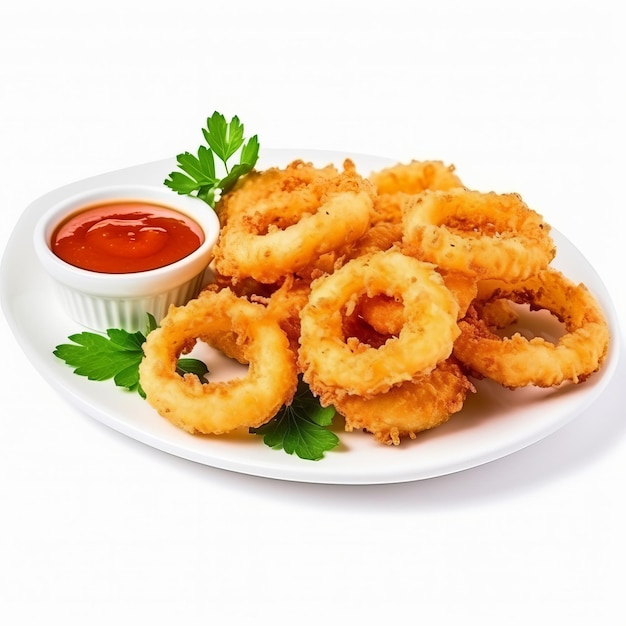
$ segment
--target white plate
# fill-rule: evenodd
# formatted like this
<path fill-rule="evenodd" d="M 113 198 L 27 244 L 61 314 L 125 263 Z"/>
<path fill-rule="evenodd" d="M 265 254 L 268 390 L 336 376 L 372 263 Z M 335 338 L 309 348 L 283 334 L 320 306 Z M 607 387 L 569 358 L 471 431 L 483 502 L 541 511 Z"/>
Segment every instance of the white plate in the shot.
<path fill-rule="evenodd" d="M 66 342 L 68 336 L 81 330 L 56 306 L 49 282 L 36 261 L 31 240 L 35 221 L 51 203 L 64 196 L 108 183 L 143 183 L 159 185 L 176 166 L 173 159 L 129 168 L 77 182 L 51 192 L 35 201 L 26 209 L 12 233 L 3 258 L 0 275 L 0 292 L 2 305 L 12 330 L 29 358 L 45 379 L 69 401 L 94 418 L 114 429 L 148 445 L 183 458 L 218 468 L 259 476 L 303 482 L 338 484 L 364 484 L 393 483 L 425 479 L 474 467 L 513 453 L 551 434 L 587 409 L 605 389 L 615 371 L 618 358 L 618 327 L 616 313 L 602 281 L 578 250 L 557 231 L 552 230 L 559 254 L 552 264 L 574 280 L 584 282 L 600 301 L 608 317 L 614 340 L 603 369 L 584 384 L 554 390 L 523 389 L 510 392 L 488 382 L 480 383 L 478 393 L 467 399 L 465 407 L 446 424 L 398 447 L 388 447 L 375 443 L 371 437 L 362 433 L 339 433 L 341 445 L 318 462 L 306 461 L 266 447 L 260 437 L 246 434 L 226 437 L 202 437 L 189 435 L 159 416 L 138 395 L 121 391 L 111 382 L 93 382 L 73 374 L 71 369 L 51 354 L 56 345 Z M 304 158 L 321 165 L 333 162 L 340 164 L 347 155 L 318 151 L 266 151 L 257 166 L 284 165 L 294 158 Z M 391 164 L 389 160 L 364 156 L 352 157 L 363 174 Z M 41 312 L 45 302 L 46 319 L 42 323 Z"/>

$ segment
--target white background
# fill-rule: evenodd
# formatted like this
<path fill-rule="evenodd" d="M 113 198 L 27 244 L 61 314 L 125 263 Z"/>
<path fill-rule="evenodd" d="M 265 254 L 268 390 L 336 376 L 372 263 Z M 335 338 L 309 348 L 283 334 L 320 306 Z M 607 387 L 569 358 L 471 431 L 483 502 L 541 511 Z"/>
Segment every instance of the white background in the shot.
<path fill-rule="evenodd" d="M 456 164 L 461 179 L 474 188 L 517 191 L 580 249 L 603 278 L 622 317 L 626 307 L 622 267 L 624 193 L 624 21 L 615 2 L 396 1 L 235 2 L 19 1 L 0 8 L 0 251 L 25 207 L 40 195 L 81 178 L 174 155 L 197 146 L 206 117 L 215 110 L 239 116 L 265 147 L 341 149 L 404 160 L 433 158 Z M 2 358 L 0 440 L 0 619 L 5 624 L 213 623 L 230 624 L 263 619 L 278 624 L 356 621 L 492 624 L 622 624 L 625 616 L 623 597 L 626 449 L 623 397 L 615 384 L 597 404 L 557 434 L 508 458 L 458 474 L 404 485 L 365 487 L 314 486 L 242 476 L 183 461 L 121 436 L 71 408 L 33 369 L 1 317 Z"/>

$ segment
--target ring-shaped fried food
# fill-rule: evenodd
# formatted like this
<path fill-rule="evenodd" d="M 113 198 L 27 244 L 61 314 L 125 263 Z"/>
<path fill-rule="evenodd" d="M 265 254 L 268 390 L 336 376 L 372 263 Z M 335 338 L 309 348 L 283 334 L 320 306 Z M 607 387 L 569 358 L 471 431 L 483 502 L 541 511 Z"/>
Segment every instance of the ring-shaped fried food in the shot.
<path fill-rule="evenodd" d="M 547 267 L 555 255 L 555 246 L 550 234 L 550 227 L 538 213 L 528 207 L 518 194 L 498 194 L 494 192 L 486 193 L 460 188 L 447 191 L 426 191 L 415 197 L 414 202 L 406 208 L 403 218 L 404 227 L 403 244 L 405 252 L 422 260 L 433 263 L 445 270 L 453 270 L 473 274 L 480 279 L 494 278 L 509 281 L 522 280 Z"/>
<path fill-rule="evenodd" d="M 506 299 L 495 299 L 488 302 L 480 302 L 480 316 L 487 326 L 497 329 L 503 329 L 516 323 L 519 318 L 518 312 L 512 307 L 512 303 Z"/>
<path fill-rule="evenodd" d="M 414 160 L 407 164 L 400 163 L 370 174 L 369 178 L 375 186 L 379 194 L 393 194 L 397 193 L 416 194 L 428 189 L 444 190 L 464 186 L 461 180 L 455 173 L 455 167 L 451 165 L 446 165 L 441 161 L 422 161 Z"/>
<path fill-rule="evenodd" d="M 432 371 L 439 362 L 450 355 L 453 343 L 459 332 L 457 324 L 458 304 L 433 266 L 406 256 L 396 249 L 374 253 L 353 259 L 331 274 L 313 281 L 308 303 L 301 311 L 301 328 L 299 362 L 305 380 L 323 404 L 330 404 L 335 398 L 348 394 L 371 396 L 386 391 L 392 386 Z M 378 349 L 361 342 L 356 338 L 346 338 L 343 329 L 344 316 L 350 316 L 362 296 L 372 296 L 383 294 L 403 301 L 405 321 L 397 337 L 391 337 Z"/>
<path fill-rule="evenodd" d="M 380 221 L 373 224 L 351 247 L 344 256 L 343 262 L 362 255 L 374 252 L 387 250 L 396 244 L 400 243 L 402 239 L 402 226 L 401 222 L 396 223 L 391 222 Z"/>
<path fill-rule="evenodd" d="M 296 220 L 298 215 L 319 198 L 320 184 L 341 174 L 333 164 L 320 168 L 298 159 L 291 162 L 284 168 L 273 167 L 260 171 L 254 170 L 238 181 L 234 189 L 222 197 L 216 208 L 222 226 L 235 217 L 250 214 L 252 208 L 260 204 L 269 203 L 279 207 L 284 220 Z M 351 162 L 346 161 L 345 170 L 355 171 Z"/>
<path fill-rule="evenodd" d="M 437 267 L 437 271 L 441 274 L 447 288 L 451 291 L 459 306 L 458 317 L 459 319 L 464 316 L 471 303 L 477 295 L 477 282 L 475 277 L 461 272 L 443 270 Z"/>
<path fill-rule="evenodd" d="M 265 302 L 268 312 L 272 314 L 288 338 L 294 354 L 297 354 L 299 347 L 300 325 L 300 312 L 307 302 L 310 291 L 310 285 L 308 281 L 294 279 L 291 275 L 285 281 Z"/>
<path fill-rule="evenodd" d="M 227 208 L 225 222 L 214 250 L 214 264 L 219 273 L 241 279 L 251 277 L 263 283 L 274 283 L 291 274 L 303 272 L 312 267 L 327 253 L 341 252 L 363 235 L 370 225 L 374 193 L 370 183 L 361 178 L 352 168 L 333 176 L 325 170 L 316 177 L 310 175 L 310 168 L 304 168 L 308 175 L 303 181 L 299 181 L 297 168 L 286 180 L 282 193 L 260 198 L 249 206 L 248 210 Z M 262 184 L 262 177 L 251 179 L 250 184 Z M 247 193 L 245 182 L 242 189 L 234 193 Z"/>
<path fill-rule="evenodd" d="M 349 395 L 336 399 L 335 408 L 345 418 L 345 428 L 348 432 L 363 429 L 373 434 L 375 439 L 381 443 L 399 445 L 402 437 L 414 439 L 419 432 L 437 427 L 448 421 L 451 416 L 462 409 L 468 392 L 474 392 L 475 388 L 456 363 L 451 359 L 442 362 L 429 374 L 412 381 L 405 382 L 371 398 Z"/>
<path fill-rule="evenodd" d="M 401 192 L 396 193 L 382 194 L 376 194 L 372 211 L 372 224 L 377 225 L 381 223 L 386 223 L 398 226 L 402 229 L 402 225 L 403 215 L 408 206 L 414 202 L 415 194 L 410 194 Z"/>
<path fill-rule="evenodd" d="M 358 305 L 358 315 L 377 332 L 383 335 L 397 335 L 404 323 L 404 308 L 402 303 L 394 298 L 379 294 L 370 298 L 362 298 Z M 458 318 L 462 318 L 477 294 L 477 281 L 471 276 L 455 272 L 442 272 L 438 270 L 444 281 L 445 286 L 449 289 L 459 305 Z"/>
<path fill-rule="evenodd" d="M 512 285 L 493 280 L 481 284 L 481 293 L 465 318 L 459 322 L 461 333 L 455 343 L 453 355 L 475 375 L 489 378 L 508 388 L 529 386 L 552 387 L 567 381 L 581 383 L 598 370 L 607 353 L 610 336 L 608 325 L 599 304 L 583 284 L 575 284 L 554 268 L 549 268 L 526 280 Z M 480 305 L 501 299 L 521 304 L 529 304 L 531 310 L 547 310 L 564 325 L 565 332 L 555 343 L 539 336 L 528 339 L 519 333 L 503 338 L 493 332 L 480 314 Z"/>
<path fill-rule="evenodd" d="M 160 326 L 149 334 L 144 345 L 144 357 L 140 366 L 140 382 L 149 403 L 164 417 L 177 426 L 191 433 L 223 434 L 241 427 L 258 427 L 271 419 L 283 405 L 290 402 L 295 392 L 297 381 L 295 356 L 284 333 L 273 316 L 267 312 L 264 306 L 236 296 L 227 288 L 219 291 L 205 290 L 197 298 L 180 307 L 171 307 Z M 245 376 L 227 381 L 202 383 L 194 374 L 179 375 L 176 371 L 178 356 L 187 352 L 200 340 L 210 345 L 223 333 L 234 333 L 242 348 L 243 360 L 249 364 Z"/>
<path fill-rule="evenodd" d="M 462 181 L 454 172 L 455 168 L 440 161 L 418 161 L 414 160 L 407 164 L 398 164 L 371 174 L 369 178 L 375 186 L 377 192 L 372 213 L 372 223 L 387 222 L 401 225 L 405 206 L 414 201 L 414 196 L 426 190 L 445 190 L 463 186 Z"/>

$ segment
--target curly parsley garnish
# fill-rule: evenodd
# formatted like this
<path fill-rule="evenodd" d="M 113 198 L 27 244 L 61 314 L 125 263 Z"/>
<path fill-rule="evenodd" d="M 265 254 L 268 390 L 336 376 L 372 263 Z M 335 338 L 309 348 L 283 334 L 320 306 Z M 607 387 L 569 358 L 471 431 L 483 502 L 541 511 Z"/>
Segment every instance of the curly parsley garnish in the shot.
<path fill-rule="evenodd" d="M 266 445 L 274 449 L 282 449 L 289 454 L 295 453 L 298 457 L 308 460 L 319 460 L 323 458 L 325 452 L 335 448 L 339 442 L 337 435 L 326 428 L 331 425 L 335 414 L 334 406 L 322 407 L 307 385 L 300 377 L 298 384 L 298 388 L 291 404 L 283 406 L 277 415 L 267 423 L 257 428 L 250 428 L 249 432 L 263 436 L 263 440 Z"/>
<path fill-rule="evenodd" d="M 221 113 L 215 112 L 207 120 L 207 127 L 202 129 L 203 134 L 208 146 L 202 145 L 198 148 L 197 156 L 189 152 L 185 152 L 177 156 L 177 163 L 182 172 L 172 172 L 163 183 L 180 195 L 194 195 L 214 208 L 221 195 L 230 191 L 239 178 L 252 170 L 257 162 L 259 150 L 259 143 L 257 135 L 244 142 L 244 126 L 236 115 L 228 123 Z M 217 172 L 215 156 L 221 161 L 224 169 L 221 173 Z M 239 162 L 229 166 L 229 160 L 239 152 Z"/>
<path fill-rule="evenodd" d="M 139 366 L 143 357 L 142 346 L 148 334 L 157 327 L 155 318 L 149 314 L 145 333 L 139 331 L 132 333 L 122 329 L 107 329 L 106 335 L 87 331 L 72 335 L 67 338 L 74 343 L 57 345 L 53 354 L 75 369 L 74 373 L 94 381 L 114 380 L 115 384 L 130 391 L 136 391 L 144 399 L 145 395 L 139 381 Z M 190 358 L 183 358 L 178 360 L 177 369 L 180 374 L 193 373 L 202 378 L 209 371 L 202 361 Z"/>

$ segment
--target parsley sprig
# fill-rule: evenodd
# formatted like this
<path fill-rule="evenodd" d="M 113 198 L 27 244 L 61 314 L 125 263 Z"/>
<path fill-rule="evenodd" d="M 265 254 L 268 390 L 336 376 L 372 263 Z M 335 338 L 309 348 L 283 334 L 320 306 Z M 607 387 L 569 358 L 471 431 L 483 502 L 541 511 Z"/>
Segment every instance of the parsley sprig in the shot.
<path fill-rule="evenodd" d="M 207 125 L 202 131 L 207 144 L 199 147 L 196 155 L 188 152 L 177 155 L 177 163 L 182 172 L 177 171 L 170 173 L 164 184 L 179 194 L 196 196 L 214 208 L 221 195 L 230 191 L 239 178 L 252 170 L 257 162 L 259 150 L 259 142 L 256 134 L 247 141 L 244 140 L 244 126 L 236 115 L 228 122 L 222 113 L 216 111 L 207 120 Z M 221 161 L 223 171 L 217 172 L 215 156 Z M 230 166 L 230 161 L 238 152 L 240 161 Z"/>
<path fill-rule="evenodd" d="M 148 334 L 158 326 L 153 315 L 148 314 L 148 321 L 144 332 L 139 331 L 132 333 L 122 329 L 109 329 L 103 334 L 86 331 L 69 336 L 70 344 L 57 345 L 53 354 L 75 369 L 74 373 L 94 381 L 113 380 L 117 386 L 138 393 L 142 398 L 146 398 L 139 381 L 139 366 L 143 357 L 142 346 Z M 193 373 L 201 378 L 209 372 L 206 366 L 202 361 L 190 358 L 180 358 L 177 364 L 177 369 L 180 374 Z"/>
<path fill-rule="evenodd" d="M 332 422 L 336 411 L 333 406 L 322 407 L 305 382 L 300 377 L 296 393 L 290 405 L 285 405 L 273 419 L 260 427 L 248 429 L 251 433 L 263 436 L 263 440 L 266 445 L 277 450 L 282 449 L 289 454 L 295 453 L 298 457 L 307 460 L 319 460 L 324 457 L 324 453 L 336 447 L 339 442 L 337 435 L 328 429 Z"/>

